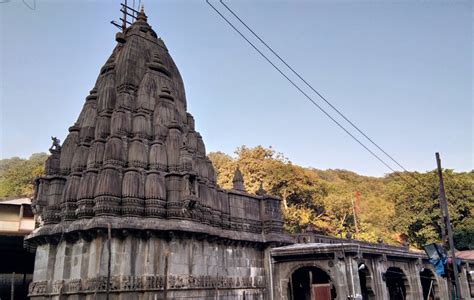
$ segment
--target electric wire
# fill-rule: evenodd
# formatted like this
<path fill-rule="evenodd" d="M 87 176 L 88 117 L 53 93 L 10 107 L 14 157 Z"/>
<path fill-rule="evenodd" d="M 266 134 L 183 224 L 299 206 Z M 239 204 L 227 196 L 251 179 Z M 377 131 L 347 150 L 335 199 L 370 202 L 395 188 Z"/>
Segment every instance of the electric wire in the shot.
<path fill-rule="evenodd" d="M 23 4 L 29 8 L 31 10 L 36 10 L 36 0 L 33 0 L 33 6 L 31 6 L 24 0 L 22 0 Z"/>
<path fill-rule="evenodd" d="M 329 118 L 339 127 L 373 156 L 389 169 L 395 174 L 401 178 L 409 184 L 415 187 L 417 187 L 409 181 L 403 176 L 401 176 L 399 172 L 394 169 L 375 153 L 369 148 L 350 132 L 339 122 L 326 111 L 311 97 L 304 91 L 292 80 L 262 52 L 237 28 L 215 7 L 207 0 L 206 2 L 213 10 L 217 12 L 222 19 L 230 26 L 245 40 L 269 63 L 288 81 L 301 93 L 314 105 Z"/>
<path fill-rule="evenodd" d="M 340 116 L 369 141 L 373 145 L 389 158 L 403 170 L 406 172 L 410 172 L 406 168 L 388 153 L 356 125 L 351 121 L 336 107 L 319 92 L 309 83 L 290 65 L 270 46 L 245 22 L 226 4 L 225 4 L 223 0 L 219 0 L 220 3 L 246 28 L 272 53 L 289 69 L 307 86 L 314 92 L 327 104 Z M 422 184 L 416 177 L 412 177 L 417 181 Z"/>

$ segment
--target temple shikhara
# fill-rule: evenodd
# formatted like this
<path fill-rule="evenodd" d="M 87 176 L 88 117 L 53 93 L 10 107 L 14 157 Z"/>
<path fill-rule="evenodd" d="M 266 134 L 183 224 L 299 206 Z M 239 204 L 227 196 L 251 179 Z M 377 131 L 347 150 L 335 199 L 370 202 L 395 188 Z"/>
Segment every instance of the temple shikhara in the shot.
<path fill-rule="evenodd" d="M 188 112 L 183 80 L 164 43 L 147 22 L 147 18 L 142 8 L 132 24 L 116 35 L 117 45 L 101 69 L 95 85 L 87 97 L 77 120 L 69 129 L 69 133 L 62 144 L 55 138 L 46 166 L 46 174 L 37 179 L 35 195 L 32 205 L 38 226 L 25 240 L 25 246 L 36 253 L 33 279 L 29 288 L 30 299 L 327 299 L 428 299 L 448 299 L 446 280 L 436 274 L 424 253 L 410 252 L 407 248 L 325 237 L 310 233 L 295 236 L 284 233 L 280 200 L 261 189 L 256 195 L 247 193 L 240 171 L 236 168 L 232 190 L 225 190 L 216 185 L 216 175 L 211 162 L 207 157 L 203 139 L 195 127 L 193 116 Z M 464 261 L 462 267 L 462 289 L 466 300 L 474 296 L 470 270 L 474 268 L 474 261 Z"/>

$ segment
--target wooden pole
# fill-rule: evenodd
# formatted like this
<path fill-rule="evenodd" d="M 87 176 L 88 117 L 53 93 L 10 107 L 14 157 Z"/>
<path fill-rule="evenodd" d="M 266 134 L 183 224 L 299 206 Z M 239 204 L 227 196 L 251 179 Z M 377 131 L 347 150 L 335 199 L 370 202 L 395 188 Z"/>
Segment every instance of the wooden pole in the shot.
<path fill-rule="evenodd" d="M 430 282 L 430 285 L 426 300 L 429 300 L 431 296 L 430 294 L 432 293 L 433 281 L 432 279 Z"/>
<path fill-rule="evenodd" d="M 14 296 L 15 284 L 15 272 L 13 272 L 11 278 L 11 300 L 14 300 Z"/>
<path fill-rule="evenodd" d="M 165 267 L 164 274 L 165 272 L 164 285 L 164 299 L 167 300 L 168 298 L 168 273 L 169 255 L 169 250 L 167 250 L 165 254 Z"/>
<path fill-rule="evenodd" d="M 108 227 L 108 237 L 107 241 L 108 253 L 108 258 L 107 273 L 106 292 L 106 299 L 109 300 L 110 287 L 111 269 L 111 229 L 111 225 L 109 222 Z"/>
<path fill-rule="evenodd" d="M 448 235 L 448 239 L 449 245 L 447 245 L 445 241 L 443 241 L 445 245 L 446 249 L 451 249 L 451 255 L 454 274 L 455 286 L 455 293 L 456 291 L 455 299 L 461 299 L 460 285 L 459 280 L 459 276 L 457 267 L 456 263 L 454 243 L 453 236 L 452 228 L 450 220 L 448 206 L 445 193 L 443 177 L 441 165 L 441 161 L 439 153 L 437 151 L 436 155 L 438 174 L 439 180 L 440 202 L 443 217 L 442 222 L 447 230 Z"/>
<path fill-rule="evenodd" d="M 354 198 L 351 197 L 352 201 L 352 206 L 354 222 L 356 234 L 358 235 L 359 231 L 358 225 L 357 222 L 357 218 L 355 205 Z M 355 196 L 358 201 L 357 191 L 355 195 Z"/>

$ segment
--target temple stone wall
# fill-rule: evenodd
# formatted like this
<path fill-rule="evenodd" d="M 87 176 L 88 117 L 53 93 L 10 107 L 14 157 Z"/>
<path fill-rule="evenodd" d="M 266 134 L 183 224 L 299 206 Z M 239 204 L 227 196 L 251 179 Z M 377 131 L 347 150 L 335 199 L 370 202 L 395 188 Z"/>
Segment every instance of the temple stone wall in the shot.
<path fill-rule="evenodd" d="M 111 282 L 110 291 L 111 299 L 152 299 L 156 296 L 161 299 L 166 291 L 168 299 L 228 299 L 237 299 L 245 294 L 246 299 L 263 299 L 266 283 L 265 279 L 264 252 L 254 244 L 223 241 L 212 241 L 191 236 L 175 237 L 161 237 L 157 236 L 141 237 L 130 235 L 122 238 L 115 237 L 111 238 Z M 33 300 L 51 296 L 58 299 L 94 299 L 96 294 L 102 298 L 106 292 L 109 254 L 107 240 L 107 236 L 99 236 L 89 241 L 82 239 L 75 241 L 61 241 L 56 244 L 46 244 L 38 246 L 35 264 L 36 269 L 30 291 Z"/>

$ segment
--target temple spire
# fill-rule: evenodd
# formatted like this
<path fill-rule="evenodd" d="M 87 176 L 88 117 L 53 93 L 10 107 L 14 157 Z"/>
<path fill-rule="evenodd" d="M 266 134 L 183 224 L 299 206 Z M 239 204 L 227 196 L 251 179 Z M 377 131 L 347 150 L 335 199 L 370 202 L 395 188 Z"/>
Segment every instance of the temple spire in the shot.
<path fill-rule="evenodd" d="M 142 7 L 141 5 L 140 11 L 137 16 L 136 20 L 141 20 L 146 22 L 147 21 L 147 17 L 144 10 L 144 6 L 142 3 Z"/>
<path fill-rule="evenodd" d="M 242 174 L 239 168 L 240 167 L 237 167 L 234 173 L 233 182 L 233 188 L 234 190 L 245 191 L 244 186 L 244 182 Z"/>

